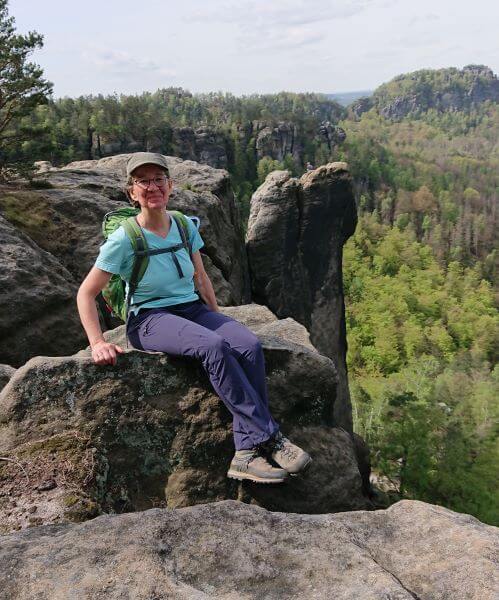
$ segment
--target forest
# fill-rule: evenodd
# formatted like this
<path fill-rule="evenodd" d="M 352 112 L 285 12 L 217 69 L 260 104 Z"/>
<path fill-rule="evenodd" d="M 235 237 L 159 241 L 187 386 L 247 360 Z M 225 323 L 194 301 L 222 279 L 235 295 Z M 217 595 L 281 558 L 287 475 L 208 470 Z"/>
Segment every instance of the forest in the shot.
<path fill-rule="evenodd" d="M 423 70 L 400 76 L 375 90 L 373 96 L 344 107 L 322 95 L 289 93 L 237 97 L 228 93 L 193 94 L 178 87 L 139 94 L 54 99 L 40 70 L 23 68 L 18 56 L 3 83 L 13 98 L 22 93 L 31 102 L 0 106 L 0 173 L 3 179 L 32 178 L 34 161 L 49 161 L 55 165 L 136 150 L 151 150 L 184 157 L 188 154 L 184 140 L 207 135 L 230 174 L 243 219 L 247 218 L 251 195 L 273 169 L 287 169 L 299 177 L 310 162 L 314 167 L 337 160 L 348 162 L 360 218 L 357 230 L 344 249 L 344 284 L 348 338 L 348 362 L 355 431 L 370 445 L 373 471 L 387 482 L 391 501 L 403 498 L 420 499 L 474 515 L 482 521 L 499 526 L 499 431 L 499 372 L 498 365 L 499 317 L 497 307 L 498 154 L 499 124 L 497 77 L 487 67 L 473 65 L 460 69 Z M 0 55 L 7 56 L 9 28 L 4 1 L 0 1 L 3 33 Z M 36 36 L 17 43 L 25 56 L 42 42 Z"/>

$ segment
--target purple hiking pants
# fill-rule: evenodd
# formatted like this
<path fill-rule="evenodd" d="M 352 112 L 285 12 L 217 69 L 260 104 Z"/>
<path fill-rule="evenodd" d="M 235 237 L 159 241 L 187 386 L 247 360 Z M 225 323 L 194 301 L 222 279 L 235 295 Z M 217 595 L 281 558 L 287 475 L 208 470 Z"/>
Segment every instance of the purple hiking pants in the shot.
<path fill-rule="evenodd" d="M 173 355 L 193 357 L 201 361 L 215 391 L 233 415 L 233 436 L 236 450 L 252 448 L 272 437 L 280 428 L 269 412 L 265 375 L 265 368 L 263 352 L 258 338 L 244 326 L 230 317 L 213 311 L 199 300 L 172 306 L 141 310 L 138 315 L 130 315 L 127 332 L 130 342 L 136 349 L 163 352 Z"/>

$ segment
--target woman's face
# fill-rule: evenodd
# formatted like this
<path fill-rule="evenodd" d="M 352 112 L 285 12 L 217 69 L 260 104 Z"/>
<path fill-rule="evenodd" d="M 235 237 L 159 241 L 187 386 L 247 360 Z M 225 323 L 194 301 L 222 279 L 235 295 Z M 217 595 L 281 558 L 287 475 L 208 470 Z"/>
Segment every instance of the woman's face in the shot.
<path fill-rule="evenodd" d="M 166 177 L 165 171 L 156 165 L 150 165 L 146 164 L 139 167 L 132 173 L 134 183 L 130 191 L 130 195 L 134 201 L 139 202 L 140 208 L 155 209 L 166 209 L 172 188 L 172 180 Z M 163 185 L 158 185 L 154 180 L 166 179 Z"/>

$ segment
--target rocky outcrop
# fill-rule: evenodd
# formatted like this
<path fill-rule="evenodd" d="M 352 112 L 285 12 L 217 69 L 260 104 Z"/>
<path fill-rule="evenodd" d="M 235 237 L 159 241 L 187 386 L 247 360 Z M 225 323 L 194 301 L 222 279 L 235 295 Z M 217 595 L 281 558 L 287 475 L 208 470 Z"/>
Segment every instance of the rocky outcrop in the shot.
<path fill-rule="evenodd" d="M 240 499 L 274 510 L 314 513 L 361 509 L 371 507 L 357 462 L 355 442 L 347 431 L 332 424 L 336 396 L 336 370 L 333 362 L 309 346 L 288 340 L 302 334 L 302 328 L 288 319 L 280 332 L 276 318 L 262 307 L 247 306 L 227 309 L 243 321 L 255 324 L 264 348 L 271 410 L 285 433 L 310 452 L 314 460 L 308 471 L 283 485 L 240 484 L 225 477 L 233 451 L 230 414 L 214 392 L 198 361 L 130 350 L 120 357 L 117 367 L 95 365 L 85 351 L 74 357 L 34 358 L 16 372 L 0 395 L 0 456 L 7 458 L 0 465 L 0 521 L 6 529 L 70 520 L 84 520 L 105 512 L 137 511 L 156 506 L 178 507 L 224 499 Z M 105 335 L 113 341 L 123 343 L 123 327 Z"/>
<path fill-rule="evenodd" d="M 334 407 L 334 423 L 352 432 L 351 410 L 346 369 L 346 342 L 342 280 L 342 246 L 355 229 L 356 213 L 349 174 L 345 163 L 332 163 L 305 174 L 300 179 L 292 178 L 287 171 L 274 171 L 253 195 L 247 234 L 247 245 L 254 302 L 267 305 L 280 319 L 291 317 L 306 327 L 310 334 L 311 342 L 318 350 L 336 361 L 339 378 L 337 400 Z"/>
<path fill-rule="evenodd" d="M 431 109 L 441 112 L 448 111 L 469 111 L 472 107 L 487 101 L 494 103 L 499 102 L 499 80 L 491 69 L 483 65 L 468 65 L 461 69 L 451 68 L 435 70 L 422 70 L 398 76 L 391 81 L 382 85 L 375 90 L 371 99 L 372 105 L 376 106 L 380 114 L 389 119 L 398 120 L 410 115 L 417 116 Z"/>
<path fill-rule="evenodd" d="M 371 97 L 361 97 L 351 103 L 348 107 L 349 112 L 355 117 L 358 118 L 365 112 L 369 111 L 374 105 Z"/>
<path fill-rule="evenodd" d="M 175 157 L 166 157 L 174 184 L 174 190 L 170 198 L 169 208 L 180 210 L 186 214 L 199 216 L 201 223 L 200 231 L 206 245 L 201 252 L 209 257 L 206 268 L 213 280 L 221 282 L 215 289 L 222 304 L 238 304 L 249 300 L 249 283 L 242 229 L 238 208 L 233 195 L 228 174 L 225 170 L 217 169 L 188 160 L 184 161 Z M 109 186 L 109 177 L 116 177 L 120 182 L 120 186 L 115 186 L 114 190 L 123 190 L 125 166 L 129 155 L 119 155 L 95 161 L 79 161 L 68 165 L 62 169 L 50 173 L 45 177 L 51 184 L 65 173 L 67 180 L 72 180 L 76 170 L 80 179 L 88 174 L 91 179 L 102 174 L 105 186 Z"/>
<path fill-rule="evenodd" d="M 175 155 L 183 159 L 196 161 L 213 167 L 219 169 L 226 169 L 228 166 L 228 160 L 226 146 L 226 140 L 223 133 L 207 126 L 203 126 L 195 129 L 191 127 L 172 128 L 172 142 Z"/>
<path fill-rule="evenodd" d="M 319 139 L 327 144 L 329 151 L 331 151 L 337 146 L 341 145 L 345 141 L 346 137 L 346 132 L 341 127 L 332 124 L 328 121 L 324 121 L 319 128 Z"/>
<path fill-rule="evenodd" d="M 160 137 L 152 136 L 146 143 L 134 140 L 108 141 L 103 140 L 99 135 L 93 134 L 93 140 L 91 154 L 96 160 L 113 155 L 138 151 L 162 152 L 166 146 L 170 147 L 170 151 L 182 159 L 196 161 L 218 169 L 224 169 L 228 168 L 227 139 L 223 132 L 207 126 L 197 127 L 172 127 L 167 136 Z"/>
<path fill-rule="evenodd" d="M 84 334 L 79 321 L 74 300 L 77 287 L 94 262 L 102 242 L 101 225 L 104 214 L 127 203 L 124 191 L 124 170 L 128 154 L 93 161 L 78 161 L 58 170 L 46 163 L 40 164 L 40 172 L 34 183 L 40 189 L 0 188 L 0 207 L 1 229 L 7 231 L 1 242 L 6 250 L 0 254 L 2 286 L 0 293 L 0 334 L 4 343 L 0 346 L 0 361 L 18 366 L 37 354 L 61 355 L 74 352 L 84 344 Z M 237 304 L 249 301 L 249 280 L 243 236 L 238 210 L 231 188 L 227 172 L 169 156 L 168 161 L 176 186 L 170 201 L 170 207 L 200 217 L 206 267 L 221 305 Z M 11 315 L 13 304 L 20 308 L 17 315 Z"/>
<path fill-rule="evenodd" d="M 303 147 L 299 134 L 297 125 L 287 122 L 279 122 L 274 127 L 256 122 L 256 145 L 257 161 L 266 156 L 270 157 L 275 160 L 283 161 L 286 155 L 292 156 L 299 165 L 302 161 Z"/>
<path fill-rule="evenodd" d="M 16 366 L 22 364 L 32 356 L 43 353 L 49 348 L 60 354 L 68 354 L 84 342 L 84 335 L 76 317 L 76 286 L 70 273 L 61 263 L 0 215 L 0 362 Z"/>
<path fill-rule="evenodd" d="M 3 389 L 10 379 L 15 372 L 15 369 L 9 365 L 1 364 L 0 365 L 0 390 Z"/>
<path fill-rule="evenodd" d="M 495 600 L 498 590 L 496 561 L 499 541 L 498 529 L 485 525 L 472 517 L 416 501 L 404 500 L 383 511 L 346 513 L 316 516 L 275 513 L 233 501 L 228 501 L 176 510 L 155 509 L 138 514 L 103 516 L 83 524 L 70 524 L 35 528 L 3 537 L 0 552 L 0 585 L 5 600 L 19 600 L 69 598 L 156 600 L 179 599 L 272 599 L 413 600 Z"/>

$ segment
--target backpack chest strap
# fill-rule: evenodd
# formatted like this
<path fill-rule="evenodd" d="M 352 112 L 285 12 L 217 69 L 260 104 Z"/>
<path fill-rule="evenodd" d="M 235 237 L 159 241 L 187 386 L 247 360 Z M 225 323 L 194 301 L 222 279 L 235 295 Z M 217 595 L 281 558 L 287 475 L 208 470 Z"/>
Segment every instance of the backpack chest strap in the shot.
<path fill-rule="evenodd" d="M 133 253 L 138 257 L 149 256 L 157 255 L 165 253 L 176 252 L 182 249 L 186 248 L 185 243 L 180 243 L 175 245 L 168 248 L 155 249 L 149 250 L 150 249 L 144 250 L 137 250 Z"/>
<path fill-rule="evenodd" d="M 156 249 L 150 250 L 140 249 L 134 251 L 135 256 L 138 258 L 148 257 L 150 256 L 168 253 L 172 253 L 172 258 L 176 267 L 180 279 L 184 277 L 184 275 L 180 263 L 175 253 L 180 250 L 183 249 L 189 250 L 185 243 L 180 243 L 175 245 L 168 248 Z"/>

